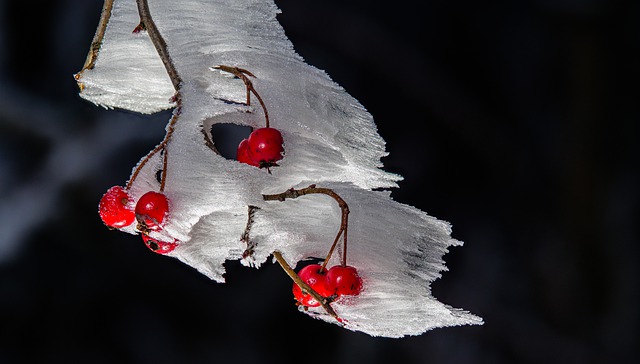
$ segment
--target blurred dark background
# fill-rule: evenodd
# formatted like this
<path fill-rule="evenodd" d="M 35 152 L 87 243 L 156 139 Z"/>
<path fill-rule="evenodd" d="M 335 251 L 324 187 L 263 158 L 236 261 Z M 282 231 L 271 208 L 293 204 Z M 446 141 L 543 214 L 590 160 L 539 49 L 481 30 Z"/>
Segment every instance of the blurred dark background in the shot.
<path fill-rule="evenodd" d="M 392 196 L 453 224 L 453 236 L 466 244 L 445 255 L 450 271 L 432 285 L 435 298 L 483 317 L 486 325 L 438 329 L 404 339 L 373 338 L 312 319 L 295 311 L 290 292 L 291 283 L 277 265 L 267 265 L 258 271 L 228 263 L 227 285 L 216 284 L 177 260 L 151 253 L 137 237 L 104 228 L 96 212 L 99 198 L 108 187 L 124 183 L 140 157 L 161 140 L 169 113 L 149 117 L 102 109 L 80 99 L 72 75 L 81 69 L 99 18 L 102 1 L 70 0 L 32 2 L 0 0 L 0 363 L 284 363 L 635 363 L 640 361 L 639 203 L 640 163 L 637 97 L 640 3 L 596 0 L 370 2 L 357 0 L 277 0 L 284 13 L 278 17 L 299 53 L 311 64 L 325 71 L 372 112 L 390 153 L 384 160 L 386 169 L 406 177 Z"/>

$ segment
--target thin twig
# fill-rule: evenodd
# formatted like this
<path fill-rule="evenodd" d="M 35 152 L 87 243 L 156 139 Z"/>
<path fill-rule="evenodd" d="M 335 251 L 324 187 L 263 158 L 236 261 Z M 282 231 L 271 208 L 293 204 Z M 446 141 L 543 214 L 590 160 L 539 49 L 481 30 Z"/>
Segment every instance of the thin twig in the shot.
<path fill-rule="evenodd" d="M 142 169 L 148 162 L 152 157 L 160 151 L 163 151 L 163 165 L 160 183 L 160 192 L 163 192 L 166 183 L 167 167 L 168 158 L 167 155 L 167 146 L 170 139 L 175 129 L 175 124 L 177 121 L 179 114 L 180 108 L 178 107 L 174 113 L 169 123 L 167 131 L 164 138 L 162 142 L 155 147 L 152 151 L 148 153 L 142 161 L 138 164 L 129 180 L 126 185 L 126 189 L 130 189 L 133 183 L 139 174 Z"/>
<path fill-rule="evenodd" d="M 169 54 L 167 44 L 157 28 L 152 18 L 148 5 L 147 0 L 136 0 L 141 23 L 142 27 L 146 30 L 162 61 L 171 80 L 175 90 L 179 92 L 182 82 L 182 80 Z"/>
<path fill-rule="evenodd" d="M 310 295 L 316 300 L 318 301 L 328 314 L 340 321 L 340 319 L 336 313 L 330 305 L 329 300 L 325 297 L 322 296 L 314 290 L 301 279 L 295 272 L 282 256 L 280 252 L 276 251 L 272 254 L 278 262 L 285 271 L 289 276 L 302 290 Z"/>
<path fill-rule="evenodd" d="M 163 166 L 159 192 L 163 192 L 165 187 L 167 175 L 168 153 L 168 143 L 175 129 L 175 124 L 178 118 L 181 109 L 179 106 L 175 111 L 172 117 L 168 126 L 167 132 L 164 139 L 162 143 L 164 145 L 163 162 Z"/>
<path fill-rule="evenodd" d="M 166 184 L 168 159 L 168 145 L 171 137 L 175 129 L 175 125 L 182 110 L 182 98 L 180 90 L 182 80 L 177 71 L 170 56 L 166 43 L 157 28 L 150 13 L 147 0 L 136 0 L 140 19 L 140 23 L 133 32 L 146 30 L 157 52 L 162 61 L 176 91 L 173 99 L 176 103 L 176 108 L 167 128 L 167 132 L 162 142 L 148 154 L 136 168 L 126 186 L 129 189 L 137 177 L 141 170 L 152 157 L 161 150 L 163 151 L 163 164 L 159 191 L 163 192 Z"/>
<path fill-rule="evenodd" d="M 255 95 L 259 102 L 265 114 L 266 126 L 268 129 L 270 124 L 268 112 L 265 104 L 262 98 L 257 92 L 253 86 L 252 81 L 246 75 L 256 78 L 251 72 L 245 69 L 233 66 L 220 65 L 212 68 L 217 69 L 227 72 L 231 73 L 235 76 L 241 79 L 244 83 L 246 87 L 246 102 L 247 106 L 251 106 L 250 95 L 252 93 Z"/>
<path fill-rule="evenodd" d="M 240 240 L 246 244 L 246 248 L 242 255 L 243 259 L 246 259 L 252 256 L 255 248 L 257 245 L 250 240 L 250 231 L 253 225 L 255 213 L 259 208 L 255 206 L 249 205 L 248 208 L 248 217 L 246 226 L 245 230 L 241 236 Z"/>
<path fill-rule="evenodd" d="M 111 16 L 114 0 L 105 0 L 103 6 L 99 23 L 95 34 L 94 35 L 88 54 L 82 69 L 74 75 L 75 80 L 76 80 L 81 91 L 83 90 L 84 86 L 80 81 L 82 74 L 86 71 L 94 68 L 104 37 L 107 25 Z"/>
<path fill-rule="evenodd" d="M 341 258 L 341 264 L 346 267 L 347 261 L 346 255 L 347 247 L 347 232 L 349 208 L 346 202 L 336 193 L 332 190 L 327 188 L 320 188 L 315 185 L 311 185 L 308 187 L 296 190 L 292 188 L 280 194 L 263 195 L 263 199 L 266 201 L 284 201 L 287 199 L 291 199 L 310 194 L 325 194 L 337 201 L 342 213 L 341 216 L 341 224 L 338 232 L 326 258 L 323 263 L 322 268 L 325 268 L 338 242 L 341 235 L 343 236 L 343 255 Z"/>
<path fill-rule="evenodd" d="M 310 295 L 319 302 L 322 307 L 326 310 L 326 312 L 335 318 L 340 321 L 336 313 L 330 305 L 330 299 L 322 296 L 318 293 L 301 279 L 300 278 L 282 256 L 280 252 L 276 251 L 273 254 L 275 258 L 283 269 L 302 290 Z M 259 208 L 255 206 L 249 205 L 248 208 L 248 217 L 245 229 L 239 240 L 244 241 L 247 247 L 243 253 L 243 259 L 251 257 L 256 245 L 250 241 L 250 231 L 253 225 L 255 213 Z"/>
<path fill-rule="evenodd" d="M 137 177 L 141 170 L 151 158 L 151 157 L 164 148 L 164 140 L 163 142 L 156 146 L 152 151 L 148 153 L 145 157 L 137 166 L 129 180 L 126 185 L 126 190 L 130 189 L 133 183 Z"/>

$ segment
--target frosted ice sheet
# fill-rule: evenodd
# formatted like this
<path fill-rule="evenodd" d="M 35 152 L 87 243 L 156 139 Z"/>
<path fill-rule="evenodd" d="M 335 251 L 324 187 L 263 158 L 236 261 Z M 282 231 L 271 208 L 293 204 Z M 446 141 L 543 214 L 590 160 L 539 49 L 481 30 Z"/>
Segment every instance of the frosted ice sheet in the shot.
<path fill-rule="evenodd" d="M 137 12 L 135 0 L 114 1 L 112 13 L 101 49 L 94 69 L 86 70 L 82 75 L 81 81 L 84 87 L 80 96 L 90 101 L 108 108 L 120 108 L 147 114 L 167 109 L 174 106 L 170 99 L 175 93 L 170 79 L 166 72 L 163 64 L 146 33 L 133 34 L 134 28 L 141 22 Z"/>
<path fill-rule="evenodd" d="M 335 201 L 326 196 L 306 196 L 284 202 L 264 202 L 261 194 L 282 192 L 291 187 L 305 187 L 310 184 L 333 188 L 348 202 L 351 211 L 349 229 L 349 263 L 359 268 L 366 286 L 361 296 L 332 304 L 349 328 L 377 336 L 395 337 L 419 334 L 434 327 L 482 323 L 481 319 L 464 311 L 450 308 L 430 296 L 430 283 L 446 269 L 442 257 L 449 246 L 462 244 L 451 238 L 449 225 L 413 208 L 393 201 L 387 192 L 373 192 L 374 188 L 396 187 L 400 176 L 383 171 L 380 158 L 386 154 L 383 140 L 378 134 L 371 115 L 353 98 L 321 71 L 305 63 L 295 52 L 276 19 L 278 9 L 270 0 L 199 1 L 154 1 L 150 4 L 153 17 L 166 42 L 182 80 L 183 109 L 168 148 L 167 182 L 165 192 L 171 202 L 171 212 L 164 230 L 151 236 L 162 239 L 177 238 L 181 243 L 171 255 L 194 267 L 212 279 L 223 282 L 225 259 L 241 259 L 245 245 L 239 240 L 247 221 L 247 205 L 259 207 L 250 237 L 256 246 L 253 258 L 242 262 L 260 267 L 276 249 L 293 265 L 304 258 L 325 256 L 338 228 L 340 212 Z M 150 113 L 170 106 L 167 101 L 174 91 L 147 37 L 130 34 L 139 21 L 134 0 L 117 0 L 105 41 L 94 70 L 85 72 L 83 97 L 98 104 Z M 261 108 L 243 106 L 245 88 L 241 81 L 221 71 L 212 71 L 209 67 L 222 64 L 246 68 L 256 75 L 254 85 L 267 104 L 272 126 L 280 130 L 285 141 L 285 157 L 271 173 L 221 157 L 205 145 L 203 134 L 215 123 L 231 123 L 256 127 L 263 127 L 264 119 Z M 134 199 L 159 187 L 155 176 L 162 163 L 158 153 L 143 169 L 130 191 Z M 312 308 L 307 313 L 334 323 L 338 321 Z"/>

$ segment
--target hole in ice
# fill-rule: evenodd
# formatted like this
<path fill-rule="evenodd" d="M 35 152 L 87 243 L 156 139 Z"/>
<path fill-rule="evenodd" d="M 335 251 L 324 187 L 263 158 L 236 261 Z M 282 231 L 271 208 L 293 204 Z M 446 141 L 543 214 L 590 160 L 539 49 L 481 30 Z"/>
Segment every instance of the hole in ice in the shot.
<path fill-rule="evenodd" d="M 220 155 L 227 159 L 236 160 L 238 146 L 242 140 L 248 138 L 252 131 L 252 127 L 228 123 L 220 123 L 212 125 L 211 130 L 211 134 L 213 142 Z"/>

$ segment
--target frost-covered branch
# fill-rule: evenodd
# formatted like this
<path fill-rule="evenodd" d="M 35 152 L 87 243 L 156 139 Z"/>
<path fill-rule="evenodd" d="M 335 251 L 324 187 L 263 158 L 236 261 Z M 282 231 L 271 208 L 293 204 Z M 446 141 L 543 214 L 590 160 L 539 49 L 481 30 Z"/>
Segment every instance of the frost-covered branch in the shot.
<path fill-rule="evenodd" d="M 333 190 L 326 188 L 320 188 L 315 185 L 310 185 L 309 187 L 298 189 L 294 189 L 292 188 L 282 193 L 267 195 L 263 195 L 264 201 L 284 201 L 287 199 L 293 199 L 302 196 L 312 194 L 324 194 L 333 198 L 338 204 L 341 209 L 341 225 L 327 256 L 322 265 L 323 270 L 326 266 L 331 257 L 334 250 L 341 236 L 343 237 L 343 254 L 341 260 L 341 264 L 345 267 L 347 260 L 347 240 L 348 222 L 349 208 L 346 202 Z"/>
<path fill-rule="evenodd" d="M 146 30 L 164 65 L 175 89 L 178 93 L 176 101 L 179 103 L 179 93 L 182 82 L 182 80 L 169 54 L 166 42 L 155 25 L 149 9 L 147 0 L 136 0 L 140 17 L 140 24 L 142 28 Z"/>
<path fill-rule="evenodd" d="M 304 282 L 295 272 L 282 256 L 281 252 L 275 251 L 273 254 L 275 258 L 281 266 L 285 271 L 300 288 L 305 292 L 314 297 L 327 312 L 330 315 L 335 318 L 340 322 L 341 320 L 333 309 L 330 305 L 330 298 L 324 297 L 317 292 Z"/>
<path fill-rule="evenodd" d="M 165 187 L 167 174 L 168 154 L 167 145 L 175 129 L 175 125 L 181 112 L 182 104 L 182 98 L 180 88 L 182 84 L 182 80 L 171 58 L 165 41 L 154 22 L 149 9 L 147 0 L 136 0 L 140 19 L 140 23 L 136 29 L 144 29 L 147 33 L 160 57 L 170 78 L 176 92 L 174 97 L 176 104 L 176 108 L 167 128 L 167 132 L 162 142 L 148 154 L 136 168 L 127 184 L 127 188 L 129 188 L 141 170 L 151 158 L 155 154 L 162 150 L 163 164 L 159 191 L 163 192 Z"/>
<path fill-rule="evenodd" d="M 340 321 L 336 313 L 330 305 L 333 297 L 324 297 L 303 281 L 285 259 L 279 251 L 274 251 L 273 256 L 287 274 L 302 290 L 316 299 L 328 314 Z M 246 244 L 246 248 L 242 255 L 245 260 L 252 255 L 256 245 L 250 240 L 250 232 L 254 222 L 255 213 L 259 208 L 255 206 L 249 206 L 247 224 L 240 240 Z M 296 193 L 296 190 L 291 189 L 284 193 L 289 198 L 296 198 L 294 197 L 289 197 Z M 274 198 L 283 201 L 284 197 L 282 199 Z M 301 196 L 304 192 L 297 195 Z M 276 197 L 280 195 L 272 195 Z"/>
<path fill-rule="evenodd" d="M 436 327 L 483 323 L 481 318 L 441 303 L 431 295 L 430 286 L 446 269 L 443 258 L 449 247 L 463 245 L 451 237 L 450 225 L 410 206 L 394 201 L 388 192 L 378 190 L 396 187 L 401 177 L 383 170 L 381 158 L 388 154 L 370 113 L 325 73 L 309 65 L 297 54 L 276 19 L 279 10 L 272 0 L 248 0 L 239 6 L 237 0 L 153 0 L 106 0 L 105 7 L 113 2 L 112 12 L 105 11 L 85 69 L 76 76 L 83 98 L 106 108 L 116 108 L 149 114 L 174 107 L 163 141 L 137 164 L 126 187 L 118 189 L 126 198 L 106 192 L 105 197 L 114 196 L 113 222 L 119 223 L 120 212 L 126 219 L 121 231 L 139 235 L 153 251 L 180 259 L 217 282 L 224 282 L 225 261 L 238 258 L 257 269 L 272 256 L 296 282 L 293 289 L 300 310 L 313 317 L 375 336 L 396 337 L 419 334 Z M 216 153 L 216 144 L 208 128 L 228 123 L 254 129 L 248 138 L 237 145 L 251 152 L 233 161 Z M 278 128 L 266 127 L 260 117 L 247 110 L 253 92 L 267 114 L 262 98 L 268 100 L 270 116 Z M 349 267 L 363 281 L 339 288 L 329 271 L 347 273 Z M 304 259 L 325 256 L 324 265 L 308 264 L 297 273 L 292 270 Z M 338 203 L 341 212 L 319 195 L 296 199 L 309 194 L 326 194 Z M 213 68 L 233 74 L 244 82 L 244 89 L 238 87 L 237 79 L 209 70 Z M 308 279 L 316 274 L 326 285 L 320 288 Z M 153 197 L 159 204 L 158 210 L 144 203 Z M 148 229 L 144 231 L 133 223 L 141 218 Z M 349 263 L 347 267 L 347 229 L 349 234 Z M 252 80 L 259 86 L 260 96 L 253 88 Z M 341 257 L 331 256 L 337 246 Z M 293 190 L 290 186 L 310 186 Z M 328 250 L 327 238 L 334 242 Z"/>
<path fill-rule="evenodd" d="M 261 96 L 257 92 L 253 86 L 253 84 L 247 76 L 256 77 L 251 72 L 245 69 L 233 66 L 220 65 L 212 68 L 220 70 L 231 73 L 235 76 L 241 79 L 244 83 L 246 87 L 246 105 L 249 106 L 251 105 L 250 96 L 252 92 L 258 100 L 264 112 L 266 121 L 265 125 L 268 129 L 270 127 L 269 116 L 266 106 Z"/>
<path fill-rule="evenodd" d="M 114 0 L 105 0 L 104 2 L 100 20 L 86 59 L 81 71 L 74 75 L 75 78 L 81 90 L 83 89 L 83 84 L 79 81 L 85 70 L 92 69 L 94 68 L 96 60 L 104 38 L 106 28 L 110 18 Z"/>
<path fill-rule="evenodd" d="M 248 217 L 246 226 L 240 240 L 246 244 L 246 248 L 242 255 L 243 259 L 249 258 L 252 255 L 255 248 L 255 243 L 252 243 L 250 239 L 250 231 L 253 225 L 254 221 L 255 211 L 259 209 L 258 207 L 250 205 L 248 208 Z"/>
<path fill-rule="evenodd" d="M 167 132 L 162 142 L 158 145 L 142 159 L 135 169 L 125 187 L 129 190 L 142 169 L 154 155 L 163 150 L 163 166 L 162 170 L 159 190 L 162 192 L 166 184 L 168 156 L 167 145 L 175 129 L 175 125 L 178 118 L 180 109 L 177 108 L 172 117 L 167 128 Z"/>

